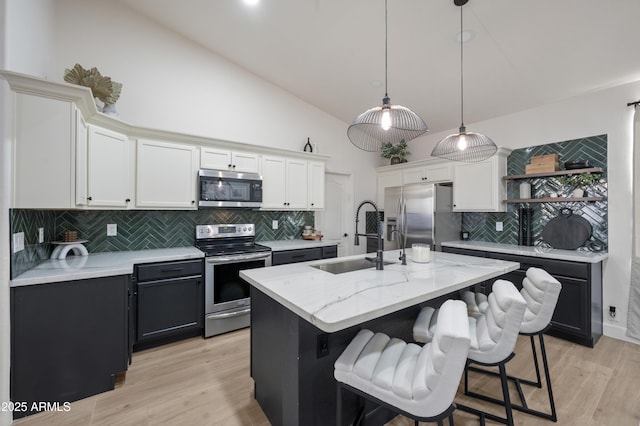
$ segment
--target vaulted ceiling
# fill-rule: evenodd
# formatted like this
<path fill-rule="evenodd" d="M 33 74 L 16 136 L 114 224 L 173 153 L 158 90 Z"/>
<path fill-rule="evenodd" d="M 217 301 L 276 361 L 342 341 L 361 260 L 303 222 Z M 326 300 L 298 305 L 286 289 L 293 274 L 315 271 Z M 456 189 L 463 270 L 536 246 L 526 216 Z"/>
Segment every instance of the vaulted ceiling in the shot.
<path fill-rule="evenodd" d="M 384 0 L 261 0 L 256 7 L 249 7 L 241 0 L 119 0 L 151 19 L 348 123 L 365 110 L 381 103 L 384 94 L 385 62 Z M 473 38 L 464 44 L 465 123 L 471 123 L 549 103 L 603 88 L 640 80 L 640 4 L 639 0 L 471 0 L 463 8 L 465 30 L 471 32 Z M 460 47 L 457 37 L 460 30 L 460 9 L 450 0 L 388 0 L 388 92 L 392 102 L 410 108 L 426 121 L 432 132 L 455 128 L 460 124 Z"/>

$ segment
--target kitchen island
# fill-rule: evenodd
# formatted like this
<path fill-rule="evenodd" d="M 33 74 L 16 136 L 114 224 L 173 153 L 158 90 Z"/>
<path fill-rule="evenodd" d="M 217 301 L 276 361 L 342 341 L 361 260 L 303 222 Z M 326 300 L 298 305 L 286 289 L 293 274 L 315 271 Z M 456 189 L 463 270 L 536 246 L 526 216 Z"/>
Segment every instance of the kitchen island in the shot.
<path fill-rule="evenodd" d="M 431 254 L 431 262 L 417 263 L 411 261 L 411 251 L 407 250 L 407 265 L 401 265 L 398 256 L 399 250 L 384 252 L 386 264 L 383 271 L 376 271 L 374 267 L 336 274 L 317 268 L 322 265 L 358 261 L 366 256 L 362 255 L 242 271 L 240 276 L 251 284 L 251 375 L 255 384 L 254 396 L 273 425 L 326 425 L 335 423 L 336 385 L 333 376 L 333 366 L 336 359 L 360 329 L 367 328 L 407 340 L 412 340 L 411 329 L 421 307 L 429 303 L 437 305 L 445 298 L 454 297 L 457 291 L 515 270 L 519 267 L 519 263 L 436 252 Z M 344 395 L 344 419 L 351 419 L 354 414 L 351 395 Z M 389 418 L 387 412 L 378 412 L 382 421 Z"/>

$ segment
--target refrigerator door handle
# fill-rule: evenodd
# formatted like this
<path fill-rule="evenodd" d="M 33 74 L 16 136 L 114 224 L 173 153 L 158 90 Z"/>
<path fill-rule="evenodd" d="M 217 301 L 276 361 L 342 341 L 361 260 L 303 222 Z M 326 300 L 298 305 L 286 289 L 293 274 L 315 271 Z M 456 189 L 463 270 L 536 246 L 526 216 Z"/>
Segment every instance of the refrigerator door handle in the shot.
<path fill-rule="evenodd" d="M 406 201 L 402 197 L 399 202 L 398 215 L 398 224 L 397 228 L 400 232 L 400 236 L 396 238 L 399 243 L 397 248 L 403 248 L 406 244 Z"/>

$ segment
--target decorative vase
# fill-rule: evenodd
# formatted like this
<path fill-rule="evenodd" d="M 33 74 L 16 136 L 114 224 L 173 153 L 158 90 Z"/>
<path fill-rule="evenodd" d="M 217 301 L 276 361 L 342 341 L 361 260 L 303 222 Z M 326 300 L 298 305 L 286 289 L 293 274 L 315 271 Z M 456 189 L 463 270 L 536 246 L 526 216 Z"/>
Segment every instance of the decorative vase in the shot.
<path fill-rule="evenodd" d="M 399 156 L 392 156 L 390 159 L 390 164 L 393 165 L 401 163 L 401 160 Z"/>
<path fill-rule="evenodd" d="M 572 192 L 572 196 L 576 198 L 579 198 L 584 196 L 584 190 L 581 188 L 575 188 Z"/>
<path fill-rule="evenodd" d="M 102 107 L 102 112 L 105 114 L 118 117 L 118 114 L 115 107 L 115 104 L 111 104 L 105 103 L 103 109 Z"/>

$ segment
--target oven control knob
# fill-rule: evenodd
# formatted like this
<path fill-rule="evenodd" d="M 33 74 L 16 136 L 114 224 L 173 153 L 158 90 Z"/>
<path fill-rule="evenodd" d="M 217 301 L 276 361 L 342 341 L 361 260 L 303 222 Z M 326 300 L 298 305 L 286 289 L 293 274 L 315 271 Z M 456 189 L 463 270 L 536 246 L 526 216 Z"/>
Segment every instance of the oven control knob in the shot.
<path fill-rule="evenodd" d="M 251 232 L 252 231 L 252 227 L 250 225 L 248 228 L 247 226 L 247 231 Z"/>

